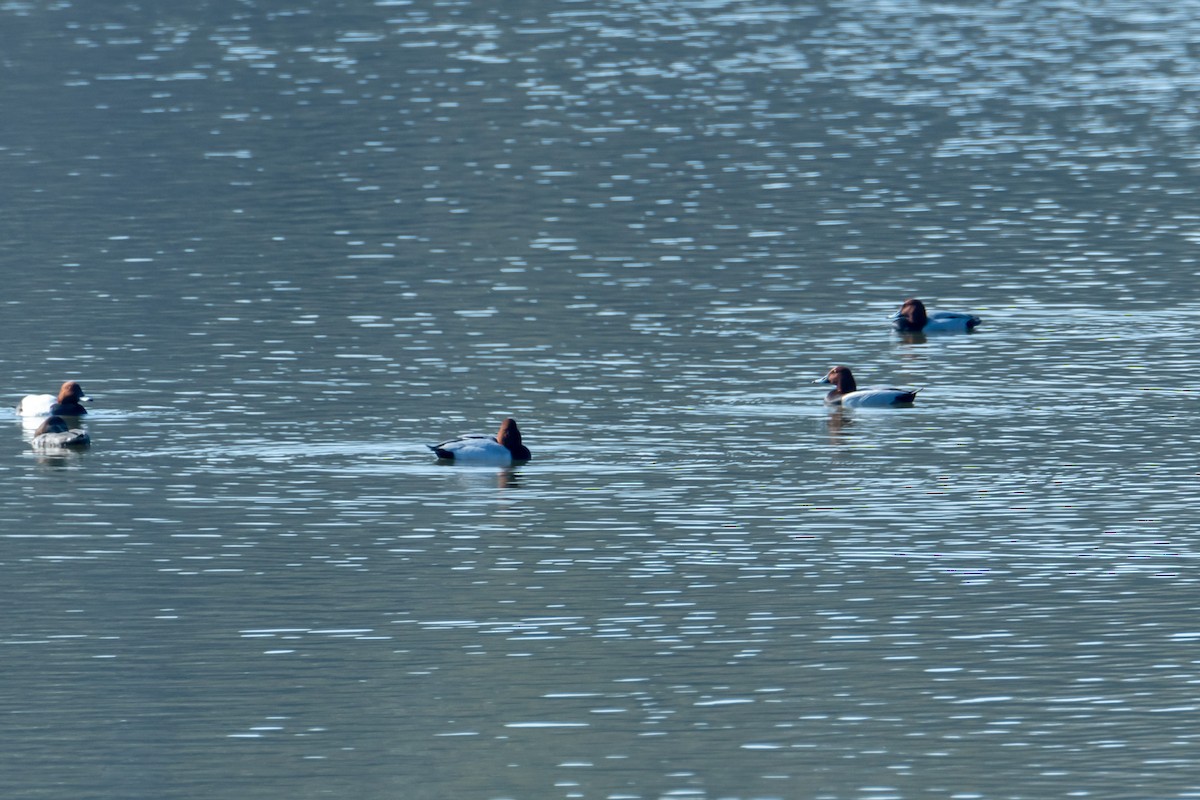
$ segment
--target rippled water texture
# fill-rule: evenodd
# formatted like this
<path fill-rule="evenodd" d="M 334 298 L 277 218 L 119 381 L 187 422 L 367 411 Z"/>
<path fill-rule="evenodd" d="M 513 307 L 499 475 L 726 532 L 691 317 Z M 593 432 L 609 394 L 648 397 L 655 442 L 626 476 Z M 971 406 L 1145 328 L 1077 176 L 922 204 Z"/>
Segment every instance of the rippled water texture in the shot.
<path fill-rule="evenodd" d="M 1181 798 L 1199 795 L 1195 507 L 1197 156 L 1200 18 L 1193 3 L 1041 3 L 457 2 L 298 4 L 257 0 L 180 6 L 0 3 L 0 68 L 5 404 L 78 378 L 91 396 L 88 451 L 39 455 L 15 414 L 0 452 L 0 596 L 5 600 L 2 787 L 6 798 L 723 798 Z M 425 446 L 468 431 L 494 432 L 506 415 L 518 419 L 534 460 L 513 470 L 439 465 Z M 814 381 L 836 363 L 851 366 L 860 383 L 922 388 L 912 409 L 830 411 Z M 909 296 L 985 319 L 972 335 L 897 336 L 886 319 Z"/>

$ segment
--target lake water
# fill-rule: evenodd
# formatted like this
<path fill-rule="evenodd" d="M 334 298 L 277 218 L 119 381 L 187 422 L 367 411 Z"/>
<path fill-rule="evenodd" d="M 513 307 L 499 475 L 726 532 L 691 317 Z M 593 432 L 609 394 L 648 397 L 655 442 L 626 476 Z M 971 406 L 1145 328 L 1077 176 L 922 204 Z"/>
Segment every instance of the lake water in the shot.
<path fill-rule="evenodd" d="M 1200 204 L 1200 15 L 1194 2 L 796 3 L 727 0 L 216 2 L 181 6 L 17 1 L 0 4 L 0 152 L 5 404 L 78 378 L 91 396 L 88 452 L 38 456 L 15 413 L 0 447 L 0 591 L 5 607 L 1 783 L 5 798 L 605 798 L 1179 798 L 1200 796 L 1200 551 L 1196 524 Z M 440 466 L 424 446 L 470 430 L 492 432 L 507 415 L 519 420 L 534 460 L 513 470 Z M 834 364 L 849 364 L 862 382 L 924 387 L 913 409 L 830 412 L 812 381 Z M 886 318 L 909 295 L 985 318 L 977 334 L 903 339 Z"/>

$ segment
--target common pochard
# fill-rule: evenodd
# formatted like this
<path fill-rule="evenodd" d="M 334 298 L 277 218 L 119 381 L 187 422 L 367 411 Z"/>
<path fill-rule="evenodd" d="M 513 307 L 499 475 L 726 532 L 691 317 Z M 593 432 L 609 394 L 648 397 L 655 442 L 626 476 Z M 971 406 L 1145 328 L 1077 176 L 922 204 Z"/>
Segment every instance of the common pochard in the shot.
<path fill-rule="evenodd" d="M 814 381 L 814 383 L 832 384 L 836 387 L 825 396 L 825 404 L 851 408 L 862 407 L 884 407 L 911 406 L 919 389 L 908 390 L 886 387 L 867 387 L 859 390 L 850 368 L 844 366 L 834 366 L 825 376 Z"/>
<path fill-rule="evenodd" d="M 90 436 L 85 430 L 71 427 L 61 416 L 53 415 L 42 422 L 40 426 L 35 430 L 31 445 L 33 449 L 42 451 L 69 448 L 80 448 L 87 447 L 90 443 Z"/>
<path fill-rule="evenodd" d="M 965 333 L 971 331 L 983 321 L 977 316 L 963 312 L 936 311 L 928 313 L 922 301 L 915 298 L 906 299 L 899 310 L 892 315 L 891 319 L 896 330 L 903 333 Z"/>
<path fill-rule="evenodd" d="M 81 402 L 89 400 L 78 381 L 71 380 L 63 383 L 57 395 L 45 394 L 28 395 L 21 399 L 16 408 L 16 413 L 22 417 L 54 415 L 74 417 L 86 415 L 87 411 Z"/>
<path fill-rule="evenodd" d="M 505 465 L 531 460 L 530 450 L 523 445 L 521 433 L 514 419 L 508 418 L 502 422 L 497 435 L 477 434 L 465 435 L 436 445 L 428 446 L 440 460 L 461 463 L 497 465 Z"/>

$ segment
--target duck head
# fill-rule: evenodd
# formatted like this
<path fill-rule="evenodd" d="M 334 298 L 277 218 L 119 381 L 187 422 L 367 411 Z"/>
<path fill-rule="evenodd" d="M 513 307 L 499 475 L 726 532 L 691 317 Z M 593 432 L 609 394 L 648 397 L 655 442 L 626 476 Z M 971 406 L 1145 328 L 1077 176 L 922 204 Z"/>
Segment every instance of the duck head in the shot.
<path fill-rule="evenodd" d="M 57 403 L 65 403 L 85 401 L 91 400 L 85 394 L 80 384 L 77 381 L 71 380 L 63 383 L 61 386 L 57 396 Z"/>
<path fill-rule="evenodd" d="M 846 394 L 856 391 L 856 382 L 849 367 L 839 365 L 831 368 L 825 376 L 814 381 L 814 383 L 833 384 L 839 393 Z"/>
<path fill-rule="evenodd" d="M 921 330 L 926 324 L 929 318 L 925 307 L 920 299 L 910 298 L 905 300 L 900 309 L 892 315 L 890 319 L 903 329 Z"/>

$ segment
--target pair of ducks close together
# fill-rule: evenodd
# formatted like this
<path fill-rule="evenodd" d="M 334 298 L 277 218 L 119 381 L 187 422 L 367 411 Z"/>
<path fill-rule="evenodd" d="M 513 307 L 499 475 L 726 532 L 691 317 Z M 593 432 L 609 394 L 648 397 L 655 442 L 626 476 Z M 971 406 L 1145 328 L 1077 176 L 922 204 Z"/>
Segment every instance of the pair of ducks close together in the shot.
<path fill-rule="evenodd" d="M 63 383 L 57 396 L 48 394 L 27 395 L 17 404 L 16 411 L 20 417 L 47 417 L 36 429 L 31 443 L 34 450 L 49 451 L 67 448 L 82 448 L 90 445 L 90 436 L 84 429 L 72 427 L 65 417 L 76 418 L 86 415 L 87 409 L 81 404 L 88 399 L 78 381 L 68 381 Z"/>
<path fill-rule="evenodd" d="M 80 417 L 88 413 L 81 402 L 88 400 L 78 382 L 66 381 L 57 395 L 27 395 L 17 406 L 18 415 L 24 417 L 47 416 L 35 432 L 31 446 L 38 450 L 87 447 L 91 440 L 86 431 L 71 426 L 64 417 Z M 531 460 L 530 450 L 523 444 L 521 433 L 514 419 L 506 417 L 496 435 L 477 434 L 463 436 L 429 447 L 443 462 L 507 465 Z M 851 370 L 845 366 L 835 366 L 823 377 L 813 382 L 831 384 L 835 387 L 825 398 L 826 404 L 847 407 L 887 407 L 911 405 L 920 389 L 908 390 L 885 387 L 858 388 Z M 921 300 L 908 299 L 891 318 L 897 331 L 908 333 L 969 332 L 981 322 L 980 317 L 960 312 L 927 312 Z"/>
<path fill-rule="evenodd" d="M 813 382 L 833 384 L 835 388 L 826 395 L 825 402 L 830 405 L 845 407 L 891 407 L 912 405 L 920 389 L 900 389 L 889 387 L 872 387 L 859 389 L 851 370 L 845 366 L 835 366 L 823 377 Z M 972 331 L 982 320 L 975 315 L 959 312 L 927 312 L 923 303 L 919 299 L 909 298 L 891 318 L 895 329 L 902 333 L 963 333 Z"/>

